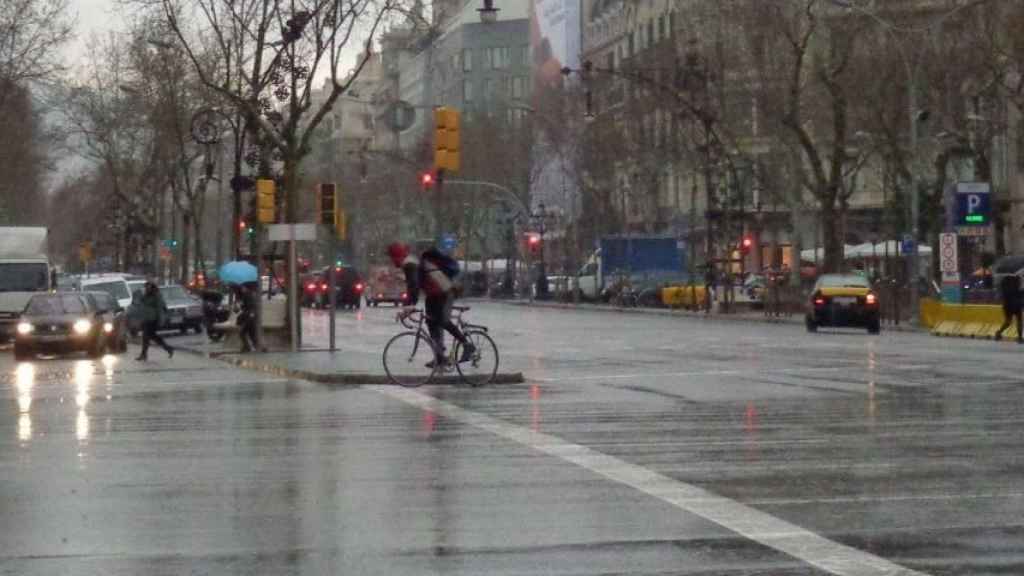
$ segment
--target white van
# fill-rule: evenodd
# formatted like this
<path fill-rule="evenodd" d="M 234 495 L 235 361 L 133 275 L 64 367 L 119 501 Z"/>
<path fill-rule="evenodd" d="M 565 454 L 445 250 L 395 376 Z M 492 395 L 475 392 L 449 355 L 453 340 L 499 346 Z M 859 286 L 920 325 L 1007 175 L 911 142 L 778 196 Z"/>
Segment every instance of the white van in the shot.
<path fill-rule="evenodd" d="M 117 301 L 120 306 L 126 310 L 132 304 L 132 292 L 129 284 L 129 280 L 133 280 L 137 277 L 120 274 L 99 274 L 86 277 L 79 277 L 78 284 L 80 289 L 84 291 L 103 291 L 112 295 Z"/>

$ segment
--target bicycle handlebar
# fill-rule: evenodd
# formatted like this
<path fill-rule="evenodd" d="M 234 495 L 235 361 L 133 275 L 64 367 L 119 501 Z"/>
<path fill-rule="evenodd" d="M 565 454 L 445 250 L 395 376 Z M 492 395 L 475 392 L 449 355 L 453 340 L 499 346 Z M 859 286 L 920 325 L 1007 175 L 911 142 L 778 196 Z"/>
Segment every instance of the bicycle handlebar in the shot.
<path fill-rule="evenodd" d="M 414 309 L 407 312 L 405 311 L 400 311 L 396 316 L 396 322 L 398 322 L 407 329 L 416 330 L 420 321 L 420 317 L 423 313 L 423 311 L 419 309 Z"/>

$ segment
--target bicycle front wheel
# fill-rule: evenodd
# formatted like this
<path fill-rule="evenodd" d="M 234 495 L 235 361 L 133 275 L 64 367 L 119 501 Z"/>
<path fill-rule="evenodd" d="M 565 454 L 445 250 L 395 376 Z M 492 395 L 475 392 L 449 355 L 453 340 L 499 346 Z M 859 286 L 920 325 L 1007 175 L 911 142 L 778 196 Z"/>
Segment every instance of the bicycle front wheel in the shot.
<path fill-rule="evenodd" d="M 403 332 L 393 337 L 384 348 L 383 357 L 383 363 L 386 374 L 392 383 L 408 387 L 415 387 L 428 383 L 434 376 L 436 369 L 433 363 L 435 359 L 433 349 L 429 340 L 417 332 Z"/>
<path fill-rule="evenodd" d="M 456 367 L 463 380 L 473 386 L 480 386 L 494 382 L 499 366 L 499 356 L 497 346 L 485 331 L 472 330 L 465 333 L 466 339 L 475 346 L 475 350 L 470 359 L 465 362 L 457 363 Z M 458 343 L 455 350 L 455 359 L 462 358 L 463 344 Z"/>

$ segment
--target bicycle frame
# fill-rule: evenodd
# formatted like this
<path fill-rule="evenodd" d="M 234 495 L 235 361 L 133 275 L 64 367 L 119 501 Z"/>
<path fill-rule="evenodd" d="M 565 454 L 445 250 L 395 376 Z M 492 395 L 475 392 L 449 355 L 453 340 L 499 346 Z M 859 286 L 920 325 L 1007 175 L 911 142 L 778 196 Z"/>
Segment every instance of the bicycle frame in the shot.
<path fill-rule="evenodd" d="M 435 357 L 443 356 L 444 349 L 442 343 L 436 341 L 424 326 L 427 317 L 425 311 L 416 308 L 410 315 L 416 317 L 415 322 L 408 322 L 409 317 L 404 318 L 400 321 L 403 326 L 414 331 L 422 338 L 429 342 L 434 353 Z M 463 310 L 454 310 L 452 313 L 452 320 L 458 327 L 460 331 L 464 333 L 470 330 L 476 330 L 488 333 L 489 329 L 485 326 L 465 322 L 462 318 Z M 455 363 L 454 355 L 456 346 L 452 346 L 448 356 L 450 361 L 450 365 Z M 414 356 L 418 350 L 419 342 L 419 337 L 413 348 L 412 355 Z"/>

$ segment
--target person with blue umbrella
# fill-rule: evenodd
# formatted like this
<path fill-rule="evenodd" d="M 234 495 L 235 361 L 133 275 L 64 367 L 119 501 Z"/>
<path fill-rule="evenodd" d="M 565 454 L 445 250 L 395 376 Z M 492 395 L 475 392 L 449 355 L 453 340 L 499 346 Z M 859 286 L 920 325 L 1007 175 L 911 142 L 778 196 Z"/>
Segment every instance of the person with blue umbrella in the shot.
<path fill-rule="evenodd" d="M 223 265 L 218 273 L 222 282 L 230 286 L 236 297 L 240 310 L 236 320 L 239 329 L 242 353 L 248 353 L 257 347 L 256 322 L 256 301 L 259 292 L 259 276 L 257 267 L 245 261 L 234 261 Z"/>

